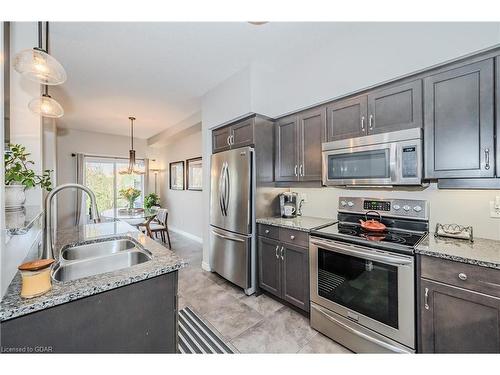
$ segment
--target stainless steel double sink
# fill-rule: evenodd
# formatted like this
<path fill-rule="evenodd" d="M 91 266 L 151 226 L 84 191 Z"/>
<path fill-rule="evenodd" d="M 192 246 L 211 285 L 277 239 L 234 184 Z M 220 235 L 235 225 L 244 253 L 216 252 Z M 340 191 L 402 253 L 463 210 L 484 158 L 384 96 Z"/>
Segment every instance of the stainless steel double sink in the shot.
<path fill-rule="evenodd" d="M 53 271 L 52 278 L 57 281 L 65 282 L 118 270 L 124 269 L 152 260 L 152 254 L 141 246 L 137 241 L 127 238 L 121 238 L 119 239 L 103 239 L 96 242 L 92 242 L 71 246 L 67 246 L 62 248 L 59 261 Z"/>

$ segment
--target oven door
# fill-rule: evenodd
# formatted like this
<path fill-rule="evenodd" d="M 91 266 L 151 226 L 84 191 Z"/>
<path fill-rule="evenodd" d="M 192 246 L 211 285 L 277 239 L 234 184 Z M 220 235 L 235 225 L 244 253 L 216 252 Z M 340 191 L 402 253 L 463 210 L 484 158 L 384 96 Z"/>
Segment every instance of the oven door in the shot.
<path fill-rule="evenodd" d="M 323 185 L 391 185 L 396 184 L 398 179 L 397 172 L 397 162 L 396 158 L 397 150 L 397 143 L 384 143 L 382 144 L 370 145 L 348 148 L 336 149 L 323 151 L 322 165 L 323 177 Z"/>
<path fill-rule="evenodd" d="M 368 328 L 411 348 L 415 348 L 414 270 L 414 257 L 335 241 L 311 237 L 310 244 L 310 269 L 311 301 L 352 321 L 364 327 Z"/>

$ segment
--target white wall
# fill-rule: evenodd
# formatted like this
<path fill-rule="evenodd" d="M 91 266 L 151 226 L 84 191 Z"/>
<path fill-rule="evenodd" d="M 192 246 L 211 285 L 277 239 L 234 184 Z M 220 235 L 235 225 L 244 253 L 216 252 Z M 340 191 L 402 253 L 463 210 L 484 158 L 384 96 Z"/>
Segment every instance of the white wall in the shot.
<path fill-rule="evenodd" d="M 10 70 L 10 143 L 22 143 L 31 154 L 30 158 L 35 161 L 34 169 L 38 174 L 42 169 L 42 134 L 41 117 L 31 112 L 28 107 L 28 103 L 34 98 L 38 97 L 41 93 L 39 84 L 29 81 L 16 72 L 11 65 Z M 16 272 L 18 267 L 24 260 L 32 248 L 40 241 L 41 228 L 35 225 L 27 234 L 15 236 L 5 236 L 4 208 L 3 193 L 4 179 L 3 162 L 0 183 L 2 189 L 1 216 L 0 222 L 1 228 L 0 242 L 1 246 L 1 271 L 0 290 L 2 297 Z M 11 61 L 17 53 L 25 49 L 32 48 L 37 44 L 37 24 L 33 22 L 10 22 L 10 53 Z M 38 187 L 26 192 L 27 198 L 26 205 L 42 206 L 42 190 Z M 3 133 L 2 129 L 1 143 L 3 148 Z M 1 71 L 3 76 L 3 56 Z M 3 34 L 0 39 L 3 44 Z M 0 86 L 3 94 L 3 84 Z M 3 110 L 3 97 L 1 101 Z M 3 33 L 3 22 L 1 28 Z"/>
<path fill-rule="evenodd" d="M 58 129 L 57 134 L 57 186 L 65 183 L 76 182 L 76 159 L 70 154 L 75 153 L 80 153 L 103 156 L 109 156 L 128 157 L 128 151 L 130 148 L 130 137 L 83 131 L 71 129 Z M 58 227 L 62 228 L 73 225 L 74 221 L 75 200 L 76 192 L 68 190 L 57 194 Z M 142 158 L 147 157 L 146 146 L 146 140 L 140 139 L 134 139 L 134 146 L 137 158 Z"/>
<path fill-rule="evenodd" d="M 252 111 L 275 117 L 386 81 L 500 43 L 500 23 L 354 23 L 346 35 L 332 35 L 331 42 L 321 46 L 315 51 L 302 55 L 297 51 L 297 59 L 269 67 L 255 66 L 252 70 L 251 86 L 252 90 Z"/>
<path fill-rule="evenodd" d="M 31 153 L 30 158 L 36 162 L 33 168 L 38 175 L 42 170 L 42 127 L 41 116 L 30 111 L 27 104 L 33 99 L 41 95 L 41 88 L 40 84 L 30 81 L 16 72 L 11 63 L 10 70 L 10 139 L 11 143 L 19 143 L 25 146 L 28 152 Z M 11 41 L 10 52 L 12 61 L 17 53 L 25 49 L 32 48 L 37 45 L 37 22 L 12 22 L 10 25 Z M 40 186 L 26 191 L 26 205 L 36 205 L 38 206 L 42 204 L 42 191 Z"/>
<path fill-rule="evenodd" d="M 276 63 L 271 66 L 256 63 L 208 92 L 202 100 L 203 154 L 205 160 L 204 197 L 204 239 L 203 266 L 208 269 L 209 181 L 209 158 L 211 151 L 210 128 L 249 112 L 255 112 L 275 117 L 371 86 L 500 43 L 500 23 L 358 23 L 352 25 L 352 29 L 344 35 L 332 35 L 332 41 L 302 55 L 298 50 L 296 60 Z M 431 201 L 431 225 L 437 221 L 462 223 L 474 225 L 476 235 L 492 238 L 499 238 L 499 227 L 496 221 L 489 219 L 485 205 L 497 192 L 463 191 L 439 191 L 433 186 L 421 194 Z M 337 197 L 341 194 L 382 196 L 380 192 L 354 191 L 326 188 L 308 190 L 308 202 L 303 209 L 306 214 L 330 217 L 334 217 Z M 415 196 L 409 192 L 386 192 L 391 196 Z M 464 204 L 463 209 L 457 206 Z"/>
<path fill-rule="evenodd" d="M 201 156 L 202 154 L 202 137 L 201 128 L 198 124 L 195 131 L 182 137 L 155 151 L 156 156 L 159 161 L 162 171 L 159 176 L 160 184 L 160 189 L 161 205 L 169 210 L 168 224 L 170 229 L 178 231 L 193 236 L 193 239 L 201 241 L 203 230 L 203 218 L 202 214 L 203 200 L 203 191 L 180 190 L 169 190 L 169 163 Z"/>

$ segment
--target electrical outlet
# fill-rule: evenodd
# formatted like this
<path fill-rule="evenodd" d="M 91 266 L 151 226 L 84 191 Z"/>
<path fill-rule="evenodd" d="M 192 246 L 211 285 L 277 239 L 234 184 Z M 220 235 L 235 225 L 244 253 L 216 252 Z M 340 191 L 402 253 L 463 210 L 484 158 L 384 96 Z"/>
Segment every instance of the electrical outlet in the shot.
<path fill-rule="evenodd" d="M 495 201 L 491 201 L 489 202 L 490 206 L 490 217 L 493 218 L 500 218 L 500 196 L 496 196 L 495 199 Z"/>

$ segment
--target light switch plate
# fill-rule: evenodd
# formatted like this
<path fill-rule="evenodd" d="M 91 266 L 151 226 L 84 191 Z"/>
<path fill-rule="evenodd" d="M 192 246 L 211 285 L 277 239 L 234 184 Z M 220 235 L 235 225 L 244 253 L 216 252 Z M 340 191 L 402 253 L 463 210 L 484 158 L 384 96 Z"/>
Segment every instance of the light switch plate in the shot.
<path fill-rule="evenodd" d="M 489 202 L 490 206 L 490 218 L 499 218 L 500 220 L 500 209 L 498 210 L 495 209 L 495 201 L 491 201 Z"/>

